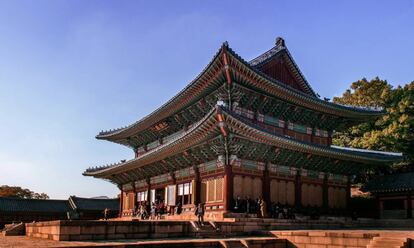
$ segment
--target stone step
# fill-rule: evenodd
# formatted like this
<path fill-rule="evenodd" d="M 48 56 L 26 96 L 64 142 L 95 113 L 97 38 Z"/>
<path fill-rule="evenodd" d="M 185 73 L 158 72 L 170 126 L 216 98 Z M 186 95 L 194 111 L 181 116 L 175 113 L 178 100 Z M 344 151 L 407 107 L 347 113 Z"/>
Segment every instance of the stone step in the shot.
<path fill-rule="evenodd" d="M 395 245 L 383 245 L 377 244 L 379 245 L 368 245 L 367 248 L 400 248 L 405 246 Z"/>
<path fill-rule="evenodd" d="M 228 241 L 220 241 L 220 245 L 224 248 L 246 248 L 247 246 L 240 241 L 242 240 L 232 240 Z"/>
<path fill-rule="evenodd" d="M 21 223 L 7 225 L 5 229 L 2 231 L 2 235 L 5 236 L 16 236 L 25 235 L 25 226 L 23 222 Z"/>
<path fill-rule="evenodd" d="M 380 237 L 374 237 L 371 241 L 367 246 L 367 248 L 398 248 L 405 247 L 406 241 L 407 243 L 407 238 L 399 237 L 384 237 L 378 236 Z"/>

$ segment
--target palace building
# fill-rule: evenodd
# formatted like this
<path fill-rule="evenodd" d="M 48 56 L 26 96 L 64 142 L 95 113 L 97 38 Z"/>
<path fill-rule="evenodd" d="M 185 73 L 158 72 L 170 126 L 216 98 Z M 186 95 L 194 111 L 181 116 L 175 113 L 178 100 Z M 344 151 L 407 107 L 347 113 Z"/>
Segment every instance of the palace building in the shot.
<path fill-rule="evenodd" d="M 180 201 L 184 211 L 192 212 L 195 204 L 205 203 L 207 214 L 214 217 L 220 216 L 233 210 L 235 198 L 261 198 L 268 203 L 277 203 L 299 207 L 317 207 L 321 209 L 347 209 L 350 197 L 350 184 L 353 176 L 400 159 L 401 154 L 338 147 L 332 145 L 332 134 L 383 115 L 383 110 L 344 106 L 320 99 L 305 78 L 294 61 L 282 38 L 277 38 L 275 46 L 251 61 L 246 61 L 224 43 L 204 70 L 180 92 L 155 111 L 129 126 L 99 133 L 95 138 L 117 143 L 131 148 L 135 155 L 134 159 L 85 170 L 84 175 L 107 180 L 118 186 L 121 191 L 120 208 L 123 216 L 130 216 L 139 202 L 161 200 L 167 205 L 174 206 Z"/>

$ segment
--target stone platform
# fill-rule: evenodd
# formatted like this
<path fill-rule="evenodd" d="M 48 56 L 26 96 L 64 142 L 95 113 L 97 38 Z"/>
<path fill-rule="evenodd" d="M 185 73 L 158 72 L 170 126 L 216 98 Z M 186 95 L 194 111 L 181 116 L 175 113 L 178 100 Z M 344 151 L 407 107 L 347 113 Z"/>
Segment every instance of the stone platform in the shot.
<path fill-rule="evenodd" d="M 12 247 L 27 248 L 36 248 L 40 247 L 44 248 L 55 247 L 63 247 L 67 248 L 71 247 L 76 248 L 84 247 L 105 248 L 138 248 L 142 247 L 161 248 L 173 247 L 182 248 L 192 247 L 195 248 L 239 248 L 243 247 L 260 248 L 287 248 L 287 240 L 270 237 L 254 237 L 232 238 L 210 239 L 156 239 L 148 240 L 142 239 L 136 240 L 132 239 L 126 240 L 91 241 L 56 241 L 52 240 L 31 238 L 24 236 L 20 236 L 6 237 L 0 236 L 0 248 L 8 248 Z"/>
<path fill-rule="evenodd" d="M 104 246 L 97 244 L 92 246 L 105 247 L 117 247 L 114 242 L 121 242 L 125 245 L 120 247 L 138 247 L 137 242 L 152 240 L 164 240 L 164 247 L 177 247 L 185 243 L 185 247 L 301 247 L 305 248 L 312 247 L 332 248 L 351 247 L 411 247 L 411 241 L 414 237 L 414 228 L 410 227 L 412 222 L 402 222 L 398 226 L 397 222 L 387 220 L 383 223 L 376 221 L 361 220 L 357 221 L 331 220 L 296 220 L 249 218 L 234 218 L 223 221 L 206 222 L 204 226 L 199 226 L 193 221 L 174 221 L 170 220 L 144 221 L 119 221 L 55 221 L 32 223 L 26 224 L 26 237 L 39 238 L 43 240 L 68 241 L 75 242 L 84 241 L 102 243 L 110 243 Z M 383 230 L 355 229 L 360 223 L 365 223 L 370 229 L 374 224 L 393 225 L 393 229 L 400 226 L 401 230 L 392 231 L 391 229 Z M 257 246 L 245 246 L 239 242 L 231 241 L 245 239 L 250 236 L 250 243 Z M 158 243 L 148 243 L 146 247 L 158 247 Z M 178 243 L 172 240 L 181 239 Z M 259 238 L 263 241 L 254 241 Z M 284 239 L 286 246 L 282 245 Z M 266 242 L 271 246 L 265 246 Z"/>

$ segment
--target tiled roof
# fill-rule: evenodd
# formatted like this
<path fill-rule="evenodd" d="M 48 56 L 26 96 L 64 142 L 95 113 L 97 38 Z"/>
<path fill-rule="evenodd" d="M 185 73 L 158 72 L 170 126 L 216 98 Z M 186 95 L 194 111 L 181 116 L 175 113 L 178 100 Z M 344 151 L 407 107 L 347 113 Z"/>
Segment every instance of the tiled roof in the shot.
<path fill-rule="evenodd" d="M 269 50 L 252 60 L 247 63 L 254 68 L 258 69 L 261 65 L 270 60 L 274 57 L 278 56 L 283 50 L 287 56 L 289 60 L 293 66 L 295 71 L 297 72 L 301 82 L 300 82 L 304 88 L 305 92 L 310 95 L 314 97 L 317 95 L 300 70 L 289 51 L 284 44 L 283 40 L 283 45 L 279 45 L 277 44 Z"/>
<path fill-rule="evenodd" d="M 109 208 L 111 210 L 115 211 L 119 210 L 119 199 L 99 199 L 83 198 L 72 196 L 69 199 L 69 203 L 71 204 L 72 208 L 79 210 L 99 211 L 103 211 L 105 208 Z"/>
<path fill-rule="evenodd" d="M 410 191 L 414 190 L 414 172 L 410 172 L 408 173 L 401 173 L 382 176 L 377 177 L 371 180 L 364 185 L 362 189 L 363 191 L 367 191 L 375 193 L 378 192 L 395 192 Z"/>
<path fill-rule="evenodd" d="M 10 198 L 0 197 L 0 212 L 44 212 L 65 213 L 71 209 L 67 200 L 48 200 L 32 199 L 28 199 Z"/>
<path fill-rule="evenodd" d="M 330 114 L 334 113 L 348 118 L 365 118 L 371 116 L 379 116 L 385 113 L 379 110 L 356 107 L 346 106 L 334 103 L 317 98 L 315 93 L 300 71 L 289 51 L 286 47 L 275 47 L 249 62 L 245 61 L 243 58 L 230 48 L 226 41 L 217 52 L 210 62 L 194 80 L 167 102 L 148 115 L 137 121 L 125 127 L 107 131 L 101 131 L 95 138 L 114 141 L 120 139 L 126 138 L 134 134 L 142 131 L 172 114 L 178 111 L 198 98 L 200 98 L 200 92 L 208 93 L 210 88 L 218 88 L 220 84 L 213 85 L 204 81 L 212 75 L 211 70 L 224 67 L 220 59 L 220 55 L 226 51 L 237 61 L 239 61 L 256 76 L 260 79 L 261 83 L 253 87 L 258 87 L 272 95 L 282 98 L 283 101 L 287 99 L 293 103 L 308 108 Z M 268 60 L 282 51 L 286 53 L 302 79 L 304 87 L 310 90 L 307 94 L 275 79 L 267 75 L 255 67 Z M 270 92 L 268 87 L 271 87 L 272 93 Z M 266 85 L 264 90 L 262 84 Z"/>
<path fill-rule="evenodd" d="M 157 161 L 159 161 L 173 154 L 184 151 L 190 147 L 205 141 L 209 137 L 215 137 L 212 133 L 217 132 L 218 128 L 216 115 L 220 112 L 224 114 L 226 124 L 230 131 L 239 135 L 249 138 L 256 138 L 259 142 L 277 146 L 282 148 L 301 152 L 314 154 L 335 159 L 341 159 L 351 161 L 358 161 L 362 163 L 373 165 L 388 163 L 402 159 L 402 155 L 395 153 L 388 153 L 358 149 L 347 149 L 343 148 L 322 146 L 308 142 L 305 142 L 271 132 L 237 115 L 225 108 L 216 105 L 216 109 L 212 109 L 207 115 L 188 130 L 170 141 L 138 157 L 110 167 L 106 166 L 98 168 L 88 169 L 82 175 L 102 178 L 106 178 L 112 181 L 114 174 L 128 173 L 128 171 L 141 168 Z"/>

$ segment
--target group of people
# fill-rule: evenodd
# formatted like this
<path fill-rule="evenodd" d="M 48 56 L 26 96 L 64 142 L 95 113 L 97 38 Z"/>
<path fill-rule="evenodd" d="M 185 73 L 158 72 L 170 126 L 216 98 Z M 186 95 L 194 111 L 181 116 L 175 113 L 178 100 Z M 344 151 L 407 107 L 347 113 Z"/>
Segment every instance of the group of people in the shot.
<path fill-rule="evenodd" d="M 182 213 L 182 206 L 179 201 L 176 206 L 172 207 L 173 206 L 166 206 L 163 200 L 157 200 L 151 203 L 151 205 L 148 201 L 144 201 L 137 203 L 136 208 L 133 215 L 143 220 L 149 219 L 150 220 L 154 220 L 161 219 L 163 214 L 170 214 L 168 215 L 174 214 L 178 215 Z M 204 225 L 204 218 L 205 208 L 204 204 L 200 203 L 195 208 L 194 214 L 196 215 L 198 224 L 200 225 Z M 106 211 L 105 213 L 105 219 L 106 217 Z"/>
<path fill-rule="evenodd" d="M 234 200 L 234 212 L 239 213 L 253 214 L 257 214 L 258 216 L 263 218 L 268 217 L 284 219 L 295 219 L 295 209 L 287 205 L 283 205 L 279 203 L 271 203 L 271 207 L 268 207 L 266 202 L 262 198 L 252 199 L 250 197 L 246 197 L 243 199 L 238 196 Z"/>
<path fill-rule="evenodd" d="M 149 219 L 153 220 L 157 219 L 161 219 L 161 217 L 165 212 L 165 208 L 166 208 L 163 200 L 156 200 L 156 201 L 151 203 L 151 205 L 148 201 L 144 201 L 137 203 L 134 213 L 134 217 L 135 216 L 141 219 Z"/>
<path fill-rule="evenodd" d="M 155 200 L 157 201 L 151 203 L 148 201 L 137 202 L 133 215 L 141 219 L 147 219 L 154 220 L 161 219 L 164 214 L 166 214 L 170 215 L 177 214 L 175 215 L 181 214 L 182 210 L 182 207 L 180 202 L 175 206 L 167 206 L 164 201 L 165 200 Z"/>

